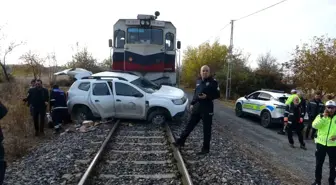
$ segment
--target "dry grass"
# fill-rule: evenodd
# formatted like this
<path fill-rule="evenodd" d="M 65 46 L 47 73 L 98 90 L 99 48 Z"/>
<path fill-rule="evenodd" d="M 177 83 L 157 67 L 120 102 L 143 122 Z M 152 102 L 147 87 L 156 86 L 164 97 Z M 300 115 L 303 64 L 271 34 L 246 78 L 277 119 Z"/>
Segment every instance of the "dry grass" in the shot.
<path fill-rule="evenodd" d="M 10 162 L 11 161 L 25 154 L 29 148 L 30 148 L 36 143 L 36 139 L 33 136 L 34 129 L 29 112 L 29 108 L 24 104 L 22 100 L 27 94 L 28 84 L 16 83 L 2 83 L 0 86 L 0 94 L 1 100 L 8 109 L 8 113 L 1 121 L 1 126 L 3 130 L 5 139 L 4 140 L 4 145 L 6 153 L 6 160 Z"/>

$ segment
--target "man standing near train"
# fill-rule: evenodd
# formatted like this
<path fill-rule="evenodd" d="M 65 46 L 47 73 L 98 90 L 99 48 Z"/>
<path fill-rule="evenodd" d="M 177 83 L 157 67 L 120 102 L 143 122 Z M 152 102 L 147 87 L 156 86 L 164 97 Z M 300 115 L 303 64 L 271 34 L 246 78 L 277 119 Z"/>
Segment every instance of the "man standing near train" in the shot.
<path fill-rule="evenodd" d="M 203 137 L 204 137 L 202 150 L 197 154 L 201 154 L 200 155 L 209 153 L 210 147 L 211 133 L 212 119 L 214 111 L 214 107 L 213 100 L 220 98 L 220 93 L 217 81 L 212 77 L 210 75 L 210 69 L 207 65 L 203 65 L 200 72 L 201 77 L 197 80 L 193 98 L 190 104 L 190 108 L 191 114 L 186 127 L 182 133 L 180 137 L 174 144 L 176 146 L 184 146 L 185 141 L 189 135 L 201 119 L 203 123 Z"/>

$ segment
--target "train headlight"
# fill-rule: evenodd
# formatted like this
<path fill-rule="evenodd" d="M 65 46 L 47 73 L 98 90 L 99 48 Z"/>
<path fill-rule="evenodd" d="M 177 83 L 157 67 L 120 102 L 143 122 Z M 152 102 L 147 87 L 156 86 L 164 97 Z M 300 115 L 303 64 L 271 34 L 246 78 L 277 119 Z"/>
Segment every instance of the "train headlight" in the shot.
<path fill-rule="evenodd" d="M 146 26 L 149 26 L 150 23 L 148 19 L 146 22 Z"/>
<path fill-rule="evenodd" d="M 141 25 L 145 25 L 145 21 L 143 20 L 141 20 L 140 23 Z"/>

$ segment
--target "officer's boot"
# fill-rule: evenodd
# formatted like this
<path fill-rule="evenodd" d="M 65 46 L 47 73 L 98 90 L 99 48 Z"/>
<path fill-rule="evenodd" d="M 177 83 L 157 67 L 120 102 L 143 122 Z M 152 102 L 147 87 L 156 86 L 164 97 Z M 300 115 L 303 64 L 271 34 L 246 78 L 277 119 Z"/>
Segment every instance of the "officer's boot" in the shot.
<path fill-rule="evenodd" d="M 185 140 L 181 139 L 181 138 L 178 139 L 172 144 L 176 147 L 183 147 L 185 144 Z"/>
<path fill-rule="evenodd" d="M 195 155 L 204 155 L 209 153 L 209 147 L 202 147 L 202 150 Z"/>
<path fill-rule="evenodd" d="M 4 181 L 5 173 L 7 166 L 6 162 L 5 161 L 1 161 L 0 164 L 0 185 L 2 185 Z"/>

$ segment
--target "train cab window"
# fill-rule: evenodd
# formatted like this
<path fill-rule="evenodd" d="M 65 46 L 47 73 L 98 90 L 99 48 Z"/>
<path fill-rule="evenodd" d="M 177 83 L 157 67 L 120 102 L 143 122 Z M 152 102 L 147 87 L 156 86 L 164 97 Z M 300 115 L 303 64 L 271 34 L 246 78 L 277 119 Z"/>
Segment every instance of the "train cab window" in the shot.
<path fill-rule="evenodd" d="M 124 48 L 125 40 L 125 31 L 121 30 L 116 30 L 114 33 L 114 47 L 119 48 Z"/>
<path fill-rule="evenodd" d="M 165 39 L 165 47 L 167 51 L 173 51 L 174 49 L 174 34 L 169 32 L 167 34 L 166 32 Z"/>

